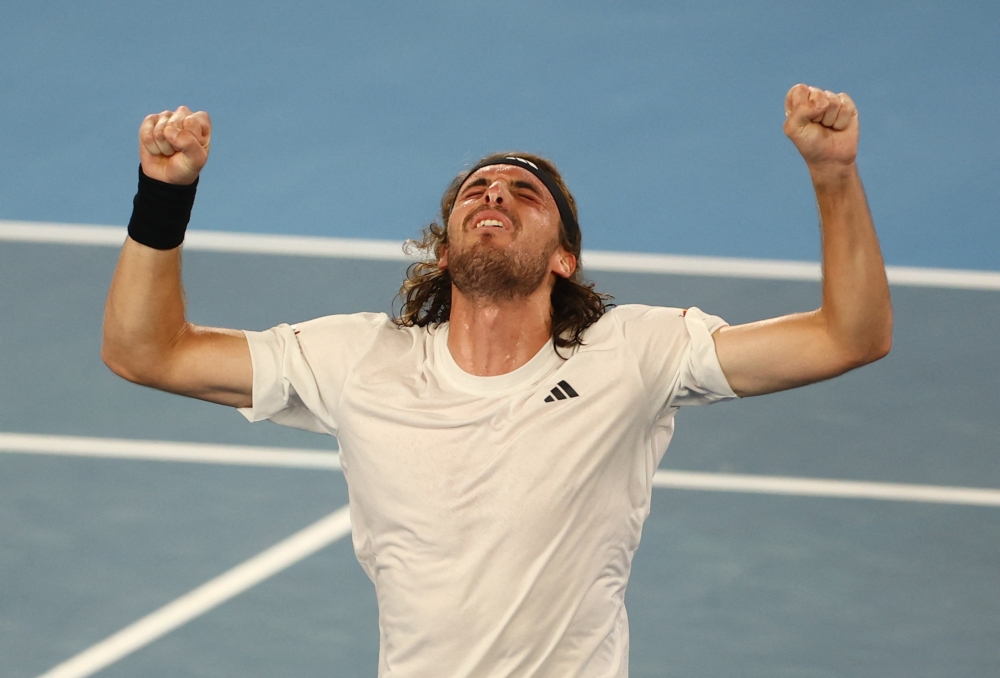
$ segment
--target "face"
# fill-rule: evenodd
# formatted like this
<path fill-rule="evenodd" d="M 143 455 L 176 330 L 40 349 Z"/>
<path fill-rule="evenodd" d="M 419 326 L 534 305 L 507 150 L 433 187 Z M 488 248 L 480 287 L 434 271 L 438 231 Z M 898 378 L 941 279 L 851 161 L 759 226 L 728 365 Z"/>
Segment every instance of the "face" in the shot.
<path fill-rule="evenodd" d="M 455 285 L 465 296 L 500 301 L 526 297 L 554 278 L 550 274 L 569 277 L 575 268 L 575 258 L 560 245 L 560 220 L 557 205 L 548 190 L 533 174 L 520 167 L 509 165 L 495 165 L 480 169 L 468 178 L 459 190 L 448 224 L 449 245 L 438 266 L 448 269 Z"/>

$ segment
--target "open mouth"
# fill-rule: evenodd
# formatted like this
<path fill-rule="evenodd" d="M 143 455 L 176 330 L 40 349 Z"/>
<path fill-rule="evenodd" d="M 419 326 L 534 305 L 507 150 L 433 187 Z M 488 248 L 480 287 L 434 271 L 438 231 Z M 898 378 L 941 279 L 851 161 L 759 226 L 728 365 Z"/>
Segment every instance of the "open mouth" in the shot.
<path fill-rule="evenodd" d="M 500 221 L 496 219 L 484 219 L 477 222 L 474 227 L 474 230 L 489 229 L 497 229 L 504 230 L 504 224 Z"/>

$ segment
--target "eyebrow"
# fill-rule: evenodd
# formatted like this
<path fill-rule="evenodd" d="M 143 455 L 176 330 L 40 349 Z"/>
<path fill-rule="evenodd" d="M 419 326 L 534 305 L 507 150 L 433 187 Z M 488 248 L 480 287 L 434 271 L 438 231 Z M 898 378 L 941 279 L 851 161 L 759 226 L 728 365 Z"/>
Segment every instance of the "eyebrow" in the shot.
<path fill-rule="evenodd" d="M 526 189 L 531 191 L 541 198 L 543 195 L 539 188 L 531 182 L 522 180 L 515 180 L 510 182 L 511 188 L 522 189 Z M 464 194 L 469 189 L 475 187 L 482 187 L 487 186 L 491 183 L 484 177 L 481 177 L 465 185 L 460 193 Z"/>
<path fill-rule="evenodd" d="M 461 192 L 465 193 L 468 189 L 479 186 L 486 186 L 489 184 L 485 178 L 480 178 L 476 180 L 468 183 L 464 185 Z"/>
<path fill-rule="evenodd" d="M 511 182 L 511 186 L 515 188 L 524 189 L 530 190 L 540 197 L 542 197 L 542 193 L 536 185 L 530 182 L 521 180 L 516 180 Z"/>

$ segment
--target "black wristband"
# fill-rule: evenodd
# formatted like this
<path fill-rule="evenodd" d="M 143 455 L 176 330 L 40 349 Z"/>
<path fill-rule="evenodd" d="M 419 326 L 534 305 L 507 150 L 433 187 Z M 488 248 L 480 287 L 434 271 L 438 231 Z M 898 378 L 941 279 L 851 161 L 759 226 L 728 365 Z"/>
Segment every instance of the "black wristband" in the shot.
<path fill-rule="evenodd" d="M 180 246 L 184 239 L 195 197 L 198 180 L 189 185 L 175 185 L 152 179 L 144 174 L 140 165 L 139 172 L 138 190 L 133 202 L 133 211 L 128 227 L 128 235 L 137 242 L 155 249 L 168 250 Z"/>

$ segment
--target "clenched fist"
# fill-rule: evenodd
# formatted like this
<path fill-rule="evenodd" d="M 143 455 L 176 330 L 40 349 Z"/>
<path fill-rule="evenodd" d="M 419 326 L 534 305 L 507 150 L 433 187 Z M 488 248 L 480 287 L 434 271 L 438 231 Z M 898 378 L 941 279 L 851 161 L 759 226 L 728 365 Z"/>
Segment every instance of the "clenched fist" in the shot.
<path fill-rule="evenodd" d="M 850 165 L 856 158 L 859 133 L 857 108 L 851 98 L 845 93 L 838 94 L 799 84 L 791 88 L 786 97 L 784 130 L 812 169 L 827 165 Z"/>
<path fill-rule="evenodd" d="M 201 111 L 192 113 L 187 107 L 182 106 L 174 110 L 148 115 L 143 121 L 139 130 L 139 149 L 142 171 L 148 177 L 171 184 L 188 185 L 194 182 L 207 161 L 210 149 L 211 123 L 208 113 Z"/>

